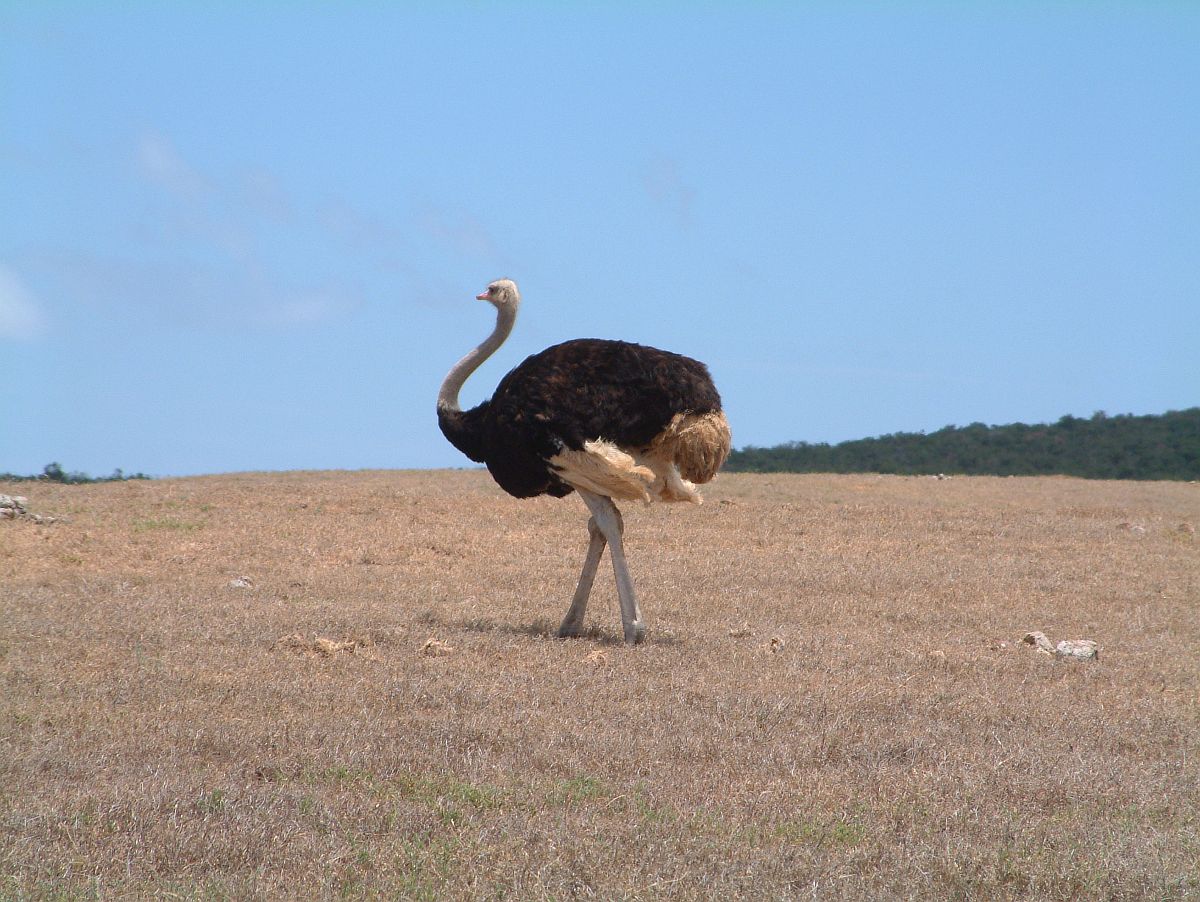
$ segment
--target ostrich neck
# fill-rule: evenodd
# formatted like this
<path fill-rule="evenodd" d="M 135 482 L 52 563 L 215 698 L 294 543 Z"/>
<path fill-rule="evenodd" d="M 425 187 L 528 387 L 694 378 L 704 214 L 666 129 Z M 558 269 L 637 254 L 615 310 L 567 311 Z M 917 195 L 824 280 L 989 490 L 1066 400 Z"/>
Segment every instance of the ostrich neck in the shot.
<path fill-rule="evenodd" d="M 437 405 L 440 410 L 460 411 L 459 396 L 460 391 L 467 378 L 489 357 L 495 352 L 506 339 L 512 330 L 516 317 L 516 310 L 514 306 L 497 308 L 497 316 L 495 329 L 484 341 L 455 364 L 444 379 L 438 396 Z"/>

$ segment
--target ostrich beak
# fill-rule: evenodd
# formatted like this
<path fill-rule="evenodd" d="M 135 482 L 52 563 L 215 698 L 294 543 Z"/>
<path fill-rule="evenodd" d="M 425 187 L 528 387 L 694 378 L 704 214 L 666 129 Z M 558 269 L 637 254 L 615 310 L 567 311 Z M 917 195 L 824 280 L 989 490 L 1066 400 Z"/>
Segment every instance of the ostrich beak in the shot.
<path fill-rule="evenodd" d="M 488 300 L 488 294 L 485 292 L 480 294 L 476 295 L 476 300 Z"/>

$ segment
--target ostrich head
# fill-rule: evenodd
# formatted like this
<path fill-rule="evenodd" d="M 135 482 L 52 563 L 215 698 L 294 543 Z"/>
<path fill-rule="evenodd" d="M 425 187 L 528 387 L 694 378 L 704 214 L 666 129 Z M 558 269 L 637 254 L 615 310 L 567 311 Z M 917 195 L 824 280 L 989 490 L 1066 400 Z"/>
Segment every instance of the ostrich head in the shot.
<path fill-rule="evenodd" d="M 520 295 L 516 283 L 509 279 L 501 279 L 490 283 L 484 292 L 476 296 L 478 300 L 485 300 L 494 305 L 498 311 L 508 310 L 514 313 L 520 302 Z"/>

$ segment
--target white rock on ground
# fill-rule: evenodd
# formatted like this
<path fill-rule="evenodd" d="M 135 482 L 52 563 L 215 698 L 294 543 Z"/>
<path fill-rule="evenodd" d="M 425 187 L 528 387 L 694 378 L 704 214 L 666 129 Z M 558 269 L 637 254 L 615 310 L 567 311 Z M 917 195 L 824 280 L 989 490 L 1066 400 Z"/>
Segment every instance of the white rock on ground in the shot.
<path fill-rule="evenodd" d="M 1097 661 L 1099 657 L 1098 642 L 1089 639 L 1063 640 L 1055 645 L 1040 631 L 1034 631 L 1026 634 L 1022 639 L 1023 644 L 1034 646 L 1041 653 L 1063 659 L 1085 661 Z"/>
<path fill-rule="evenodd" d="M 1080 660 L 1099 660 L 1098 642 L 1091 640 L 1083 639 L 1081 640 L 1062 640 L 1055 646 L 1055 654 L 1059 657 Z"/>
<path fill-rule="evenodd" d="M 29 512 L 28 507 L 28 499 L 24 496 L 11 496 L 0 493 L 0 519 L 28 519 L 35 523 L 44 524 L 54 523 L 56 518 L 43 516 Z"/>

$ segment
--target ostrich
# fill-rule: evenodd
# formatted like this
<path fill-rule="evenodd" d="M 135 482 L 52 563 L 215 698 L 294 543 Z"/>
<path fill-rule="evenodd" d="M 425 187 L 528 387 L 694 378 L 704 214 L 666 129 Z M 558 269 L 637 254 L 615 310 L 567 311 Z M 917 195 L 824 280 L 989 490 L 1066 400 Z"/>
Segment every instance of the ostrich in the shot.
<path fill-rule="evenodd" d="M 579 339 L 557 344 L 531 356 L 504 377 L 490 400 L 463 412 L 458 395 L 467 378 L 505 341 L 515 324 L 520 298 L 516 283 L 501 278 L 476 297 L 496 307 L 496 326 L 491 335 L 454 365 L 445 378 L 436 401 L 439 425 L 445 437 L 471 460 L 485 464 L 500 488 L 521 499 L 545 494 L 560 498 L 577 491 L 590 511 L 588 548 L 575 594 L 557 635 L 564 637 L 578 636 L 596 571 L 606 544 L 610 548 L 626 644 L 639 643 L 646 636 L 622 544 L 623 520 L 614 500 L 702 502 L 695 484 L 711 481 L 730 451 L 731 436 L 718 393 L 704 364 L 684 356 L 619 340 Z"/>

